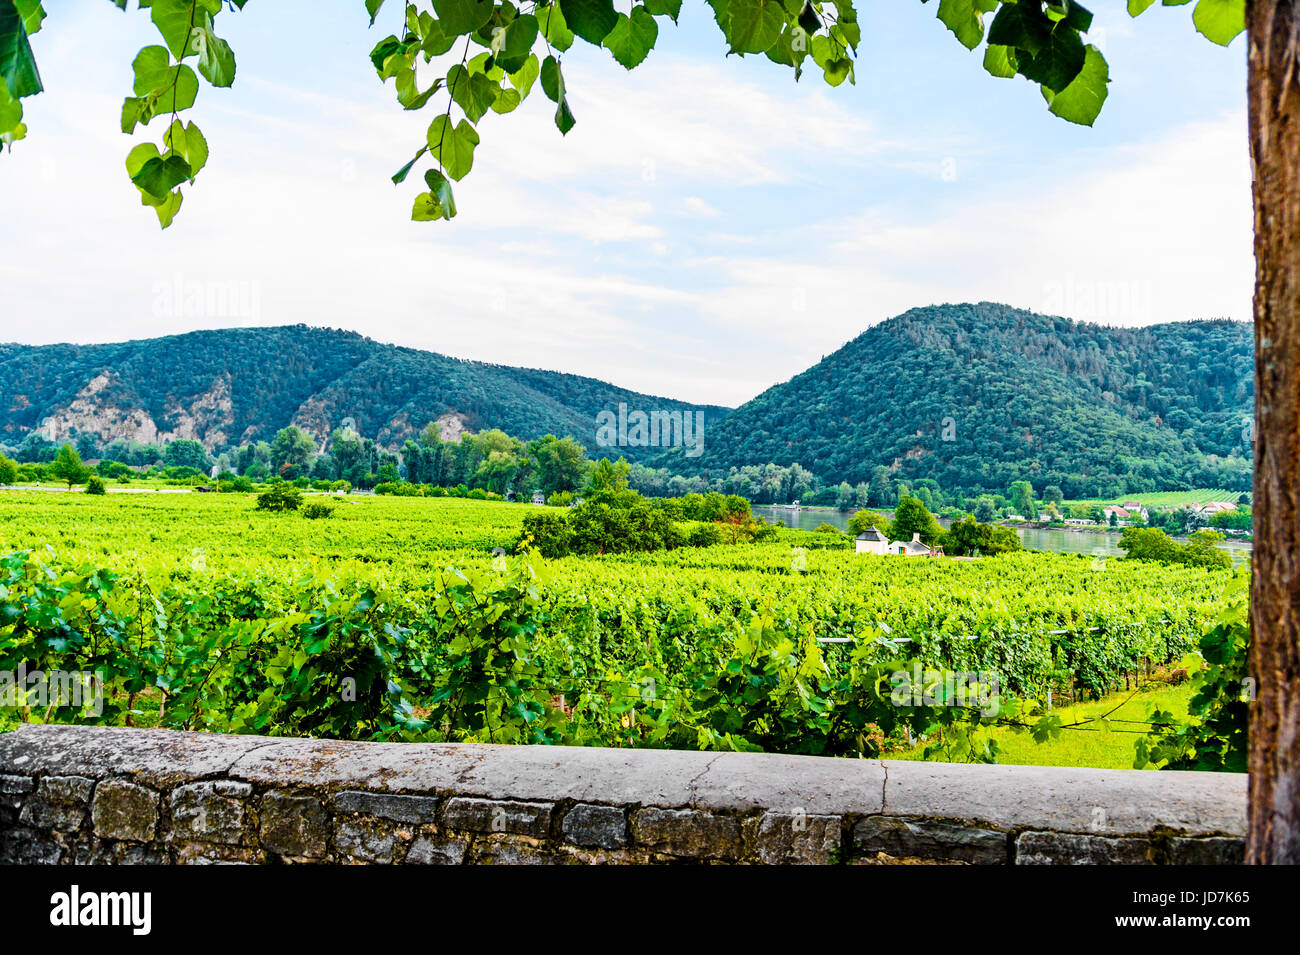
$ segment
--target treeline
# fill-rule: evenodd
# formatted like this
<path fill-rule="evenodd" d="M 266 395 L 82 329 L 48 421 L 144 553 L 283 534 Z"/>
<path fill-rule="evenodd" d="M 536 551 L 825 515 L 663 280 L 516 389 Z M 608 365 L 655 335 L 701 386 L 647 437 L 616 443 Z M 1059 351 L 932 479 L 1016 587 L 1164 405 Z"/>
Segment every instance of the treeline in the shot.
<path fill-rule="evenodd" d="M 1060 486 L 1067 499 L 1108 499 L 1146 491 L 1219 487 L 1239 491 L 1250 488 L 1253 393 L 1253 343 L 1249 324 L 1229 321 L 1181 322 L 1135 329 L 1114 328 L 1049 317 L 990 303 L 917 308 L 873 327 L 813 367 L 741 406 L 708 431 L 705 454 L 692 460 L 675 449 L 653 463 L 679 472 L 723 479 L 731 469 L 768 461 L 799 462 L 828 487 L 843 480 L 854 487 L 871 482 L 881 466 L 900 482 L 933 481 L 960 498 L 998 490 L 1028 479 L 1040 495 L 1048 486 Z"/>

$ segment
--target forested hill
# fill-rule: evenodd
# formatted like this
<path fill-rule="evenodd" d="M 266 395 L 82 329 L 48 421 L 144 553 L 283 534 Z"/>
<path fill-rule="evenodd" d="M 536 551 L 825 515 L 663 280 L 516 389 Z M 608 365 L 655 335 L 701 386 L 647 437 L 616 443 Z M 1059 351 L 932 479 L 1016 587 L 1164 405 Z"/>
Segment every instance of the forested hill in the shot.
<path fill-rule="evenodd" d="M 201 440 L 211 452 L 270 437 L 292 422 L 323 439 L 348 418 L 357 431 L 384 446 L 397 446 L 439 418 L 445 434 L 498 428 L 524 440 L 550 433 L 573 436 L 595 450 L 596 413 L 626 402 L 631 410 L 704 410 L 706 427 L 715 424 L 728 410 L 649 397 L 587 377 L 459 360 L 431 352 L 379 343 L 352 332 L 297 326 L 205 331 L 115 344 L 27 346 L 0 343 L 0 441 L 14 447 L 35 430 L 59 441 L 88 431 L 105 443 L 119 437 L 149 443 L 185 438 Z M 628 448 L 620 450 L 635 459 L 651 449 Z"/>
<path fill-rule="evenodd" d="M 744 404 L 706 434 L 704 455 L 694 459 L 670 452 L 654 463 L 679 471 L 723 473 L 732 466 L 800 463 L 824 482 L 870 482 L 878 467 L 892 468 L 891 481 L 931 478 L 945 489 L 1004 489 L 1014 480 L 1029 479 L 1039 488 L 1059 484 L 1067 497 L 1109 496 L 1147 488 L 1212 487 L 1248 490 L 1253 382 L 1252 331 L 1250 324 L 1223 320 L 1183 322 L 1126 330 L 1053 318 L 992 303 L 920 307 L 872 327 L 813 367 Z"/>

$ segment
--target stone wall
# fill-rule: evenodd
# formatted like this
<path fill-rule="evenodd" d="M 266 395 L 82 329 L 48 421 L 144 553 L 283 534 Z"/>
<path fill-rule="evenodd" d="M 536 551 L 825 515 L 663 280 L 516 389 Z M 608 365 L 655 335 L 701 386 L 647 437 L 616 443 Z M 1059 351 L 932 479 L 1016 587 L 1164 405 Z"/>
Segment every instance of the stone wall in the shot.
<path fill-rule="evenodd" d="M 1242 775 L 891 762 L 754 754 L 581 748 L 361 743 L 64 726 L 27 726 L 0 737 L 0 863 L 318 862 L 439 864 L 712 862 L 885 864 L 899 862 L 989 864 L 1241 862 L 1247 783 Z"/>

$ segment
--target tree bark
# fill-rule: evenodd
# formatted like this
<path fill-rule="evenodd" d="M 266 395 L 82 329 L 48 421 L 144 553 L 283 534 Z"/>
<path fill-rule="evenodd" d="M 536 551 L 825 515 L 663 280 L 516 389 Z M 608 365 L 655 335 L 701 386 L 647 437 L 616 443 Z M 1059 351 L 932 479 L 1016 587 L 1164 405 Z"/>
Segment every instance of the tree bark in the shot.
<path fill-rule="evenodd" d="M 1252 157 L 1256 275 L 1254 310 L 1256 351 L 1254 453 L 1254 539 L 1250 613 L 1252 637 L 1250 668 L 1257 694 L 1250 718 L 1248 862 L 1256 864 L 1300 863 L 1300 511 L 1300 62 L 1300 0 L 1247 0 L 1249 134 Z"/>

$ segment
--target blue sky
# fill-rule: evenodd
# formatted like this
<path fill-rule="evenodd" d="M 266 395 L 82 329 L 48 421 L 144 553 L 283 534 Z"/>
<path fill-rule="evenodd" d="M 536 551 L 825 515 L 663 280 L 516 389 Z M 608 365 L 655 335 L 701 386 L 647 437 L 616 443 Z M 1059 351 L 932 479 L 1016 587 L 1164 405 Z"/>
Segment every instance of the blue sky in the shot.
<path fill-rule="evenodd" d="M 116 126 L 136 50 L 158 41 L 145 13 L 120 13 L 108 0 L 57 2 L 33 43 L 47 91 L 25 103 L 29 135 L 0 159 L 0 277 L 6 293 L 0 341 L 112 341 L 209 327 L 300 322 L 352 329 L 382 340 L 468 358 L 593 375 L 652 394 L 734 405 L 804 369 L 874 323 L 917 305 L 982 299 L 1122 326 L 1214 316 L 1249 320 L 1253 272 L 1243 37 L 1225 51 L 1194 34 L 1189 7 L 1155 8 L 1130 21 L 1121 0 L 1095 0 L 1092 33 L 1111 64 L 1110 98 L 1095 128 L 1074 127 L 1051 116 L 1031 84 L 992 78 L 934 17 L 936 4 L 908 0 L 862 3 L 857 85 L 830 89 L 810 70 L 800 82 L 764 57 L 730 57 L 705 3 L 686 0 L 679 28 L 662 25 L 657 50 L 631 73 L 580 40 L 563 59 L 576 128 L 561 138 L 539 87 L 515 113 L 483 119 L 473 173 L 456 188 L 459 215 L 451 224 L 408 221 L 419 175 L 397 188 L 387 178 L 417 150 L 435 108 L 405 114 L 375 75 L 365 54 L 399 23 L 401 5 L 391 0 L 371 30 L 361 0 L 256 0 L 217 19 L 239 62 L 233 89 L 203 87 L 190 117 L 206 132 L 212 154 L 171 229 L 161 232 L 125 176 L 122 161 L 133 142 L 161 138 L 162 120 L 128 138 Z"/>

